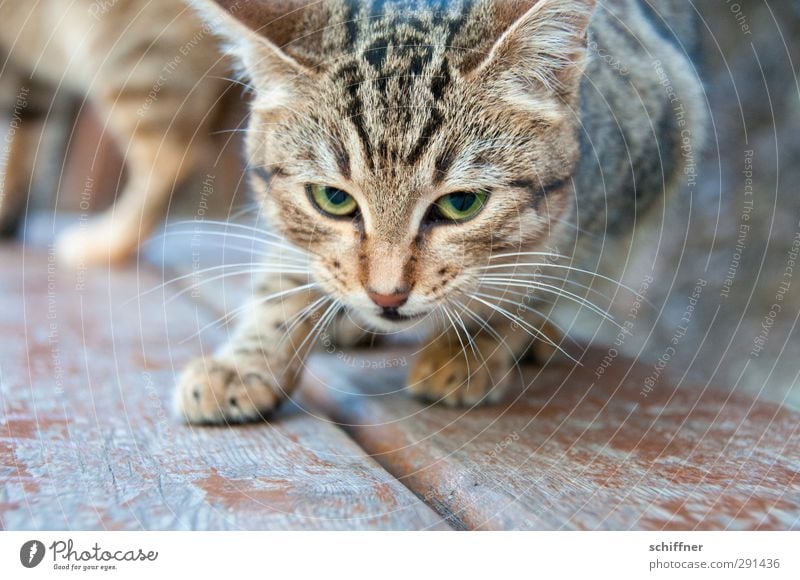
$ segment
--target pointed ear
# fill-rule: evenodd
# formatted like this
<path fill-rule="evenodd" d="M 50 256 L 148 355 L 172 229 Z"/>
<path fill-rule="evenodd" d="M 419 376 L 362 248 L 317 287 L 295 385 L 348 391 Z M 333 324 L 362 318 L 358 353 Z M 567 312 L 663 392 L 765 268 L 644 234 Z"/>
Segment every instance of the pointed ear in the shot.
<path fill-rule="evenodd" d="M 324 26 L 325 12 L 324 3 L 317 0 L 190 0 L 211 29 L 223 39 L 227 52 L 235 57 L 257 92 L 253 107 L 263 109 L 277 108 L 291 99 L 293 90 L 301 83 L 313 78 L 318 64 L 304 56 L 302 46 L 293 42 L 302 37 L 307 44 L 310 40 L 308 32 L 319 30 Z"/>
<path fill-rule="evenodd" d="M 494 45 L 485 60 L 477 68 L 470 72 L 470 76 L 496 84 L 502 95 L 507 99 L 524 106 L 536 108 L 541 104 L 543 98 L 554 97 L 570 102 L 574 99 L 586 62 L 586 33 L 590 18 L 594 10 L 595 0 L 503 0 L 496 6 L 497 18 L 511 22 Z"/>

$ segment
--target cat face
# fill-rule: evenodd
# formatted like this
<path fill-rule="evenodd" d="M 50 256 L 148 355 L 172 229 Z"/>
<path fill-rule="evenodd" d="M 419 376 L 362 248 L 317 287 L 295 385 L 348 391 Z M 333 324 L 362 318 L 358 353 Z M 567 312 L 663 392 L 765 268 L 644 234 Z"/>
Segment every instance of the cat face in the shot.
<path fill-rule="evenodd" d="M 443 4 L 437 11 L 420 3 L 415 12 L 400 4 L 381 3 L 380 12 L 371 15 L 367 7 L 329 3 L 291 12 L 292 16 L 279 28 L 280 40 L 250 31 L 275 20 L 275 15 L 238 15 L 237 25 L 225 20 L 220 26 L 232 39 L 256 90 L 248 138 L 250 161 L 265 210 L 275 227 L 291 242 L 309 252 L 317 283 L 373 329 L 390 330 L 411 325 L 440 306 L 469 297 L 480 281 L 478 268 L 499 252 L 541 247 L 556 234 L 570 209 L 574 193 L 570 179 L 578 156 L 576 92 L 583 65 L 583 36 L 591 9 L 587 2 L 541 1 L 531 8 L 532 2 L 490 2 L 464 5 Z M 286 37 L 306 40 L 287 44 Z"/>

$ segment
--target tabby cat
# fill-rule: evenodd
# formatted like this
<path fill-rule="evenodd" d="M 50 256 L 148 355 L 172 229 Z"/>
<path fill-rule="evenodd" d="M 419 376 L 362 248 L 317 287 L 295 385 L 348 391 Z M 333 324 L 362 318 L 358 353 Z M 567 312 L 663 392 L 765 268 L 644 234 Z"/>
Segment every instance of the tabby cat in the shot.
<path fill-rule="evenodd" d="M 319 1 L 198 0 L 196 4 L 236 57 L 254 92 L 247 142 L 253 185 L 275 232 L 268 243 L 278 249 L 265 265 L 274 271 L 264 281 L 230 341 L 212 357 L 191 362 L 179 382 L 176 400 L 180 414 L 189 422 L 210 423 L 253 420 L 265 415 L 291 394 L 304 360 L 323 329 L 354 325 L 369 332 L 388 333 L 411 328 L 425 329 L 429 337 L 409 371 L 408 391 L 424 399 L 454 405 L 472 405 L 500 400 L 523 353 L 562 349 L 546 307 L 548 297 L 588 304 L 568 274 L 586 270 L 614 239 L 624 239 L 652 202 L 679 184 L 684 168 L 684 137 L 700 138 L 704 126 L 702 89 L 689 56 L 695 45 L 694 19 L 680 1 L 637 0 L 505 0 L 339 0 Z"/>
<path fill-rule="evenodd" d="M 9 151 L 1 170 L 4 178 L 0 184 L 0 226 L 10 235 L 20 220 L 37 145 L 35 135 L 49 111 L 49 99 L 29 97 L 44 87 L 86 97 L 125 157 L 127 180 L 116 204 L 104 215 L 66 230 L 56 245 L 62 260 L 77 265 L 123 260 L 131 256 L 165 214 L 173 189 L 196 169 L 212 161 L 220 146 L 211 143 L 212 123 L 223 113 L 218 105 L 231 83 L 225 79 L 229 65 L 221 61 L 216 41 L 196 15 L 182 0 L 39 0 L 27 2 L 16 0 L 0 3 L 0 106 L 18 115 L 13 136 L 5 140 Z M 20 95 L 26 96 L 24 106 L 16 106 Z"/>

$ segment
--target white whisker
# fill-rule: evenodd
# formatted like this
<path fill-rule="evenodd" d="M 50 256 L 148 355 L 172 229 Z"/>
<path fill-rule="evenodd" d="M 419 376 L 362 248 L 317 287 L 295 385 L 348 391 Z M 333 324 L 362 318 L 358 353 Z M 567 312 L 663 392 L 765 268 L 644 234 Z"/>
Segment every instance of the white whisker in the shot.
<path fill-rule="evenodd" d="M 472 373 L 469 367 L 469 357 L 467 356 L 466 347 L 463 341 L 453 318 L 446 305 L 441 305 L 442 310 L 449 321 L 452 328 L 461 346 L 462 350 L 467 366 L 468 372 L 469 377 Z M 469 338 L 468 332 L 467 334 L 468 338 Z M 474 345 L 473 348 L 474 351 Z"/>
<path fill-rule="evenodd" d="M 237 229 L 250 231 L 257 234 L 279 239 L 287 242 L 285 237 L 268 230 L 245 224 L 222 220 L 204 219 L 200 220 L 182 220 L 168 223 L 164 230 L 172 230 L 176 229 L 180 226 L 194 226 L 198 233 L 203 233 L 202 228 L 208 226 L 216 226 L 225 229 Z"/>
<path fill-rule="evenodd" d="M 480 315 L 476 313 L 466 305 L 462 303 L 461 307 L 463 311 L 479 324 L 480 330 L 484 330 L 491 334 L 498 342 L 505 343 L 505 338 L 500 336 L 487 320 L 483 319 Z"/>
<path fill-rule="evenodd" d="M 295 293 L 311 289 L 316 287 L 316 283 L 312 283 L 300 286 L 274 293 L 264 297 L 260 297 L 241 306 L 233 310 L 205 325 L 192 335 L 181 341 L 182 344 L 199 336 L 207 330 L 220 324 L 224 324 L 244 310 L 255 306 L 259 306 L 269 301 Z"/>
<path fill-rule="evenodd" d="M 538 316 L 553 326 L 566 340 L 570 340 L 575 347 L 579 346 L 579 344 L 570 338 L 568 333 L 547 315 L 538 309 L 518 301 L 508 299 L 491 294 L 477 292 L 475 294 L 483 297 L 502 301 L 522 308 Z M 497 287 L 496 285 L 491 288 L 496 288 L 501 292 L 523 297 L 529 296 L 528 294 Z"/>
<path fill-rule="evenodd" d="M 542 340 L 562 353 L 578 365 L 582 364 L 553 341 L 544 333 L 539 329 L 535 328 L 523 319 L 509 312 L 505 309 L 497 305 L 488 302 L 477 296 L 473 295 L 471 297 L 486 306 L 496 311 L 518 325 L 529 334 L 533 337 Z"/>
<path fill-rule="evenodd" d="M 571 279 L 558 276 L 539 274 L 535 274 L 531 277 L 547 279 L 567 284 L 571 284 L 588 292 L 595 294 L 599 297 L 611 302 L 612 299 L 595 288 Z M 506 276 L 512 279 L 516 273 L 512 272 L 496 272 L 492 274 Z M 509 291 L 509 293 L 517 295 L 524 296 L 524 293 Z M 524 277 L 529 277 L 527 273 Z"/>
<path fill-rule="evenodd" d="M 215 231 L 196 232 L 190 231 L 174 231 L 161 234 L 153 238 L 153 240 L 162 239 L 179 235 L 196 234 L 205 237 L 216 236 L 225 238 L 238 239 L 269 246 L 296 253 L 300 256 L 307 257 L 311 255 L 310 253 L 290 245 L 273 240 L 266 240 L 229 232 Z"/>
<path fill-rule="evenodd" d="M 319 298 L 308 305 L 295 314 L 284 321 L 285 330 L 283 336 L 278 343 L 278 348 L 282 347 L 286 340 L 288 340 L 294 331 L 312 312 L 333 299 L 328 296 L 324 295 Z"/>
<path fill-rule="evenodd" d="M 341 304 L 336 299 L 330 298 L 332 302 L 328 306 L 322 315 L 317 321 L 303 340 L 298 347 L 295 348 L 295 353 L 302 358 L 303 355 L 302 350 L 306 343 L 313 337 L 315 337 L 314 341 L 309 346 L 310 349 L 316 341 L 316 334 L 323 325 L 327 326 L 327 322 L 335 316 L 341 308 Z M 301 371 L 302 367 L 301 365 L 297 370 L 295 375 Z"/>
<path fill-rule="evenodd" d="M 480 283 L 502 289 L 502 285 L 540 290 L 542 292 L 571 300 L 588 309 L 621 329 L 621 325 L 614 320 L 612 316 L 590 301 L 570 292 L 548 284 L 533 281 L 525 282 L 510 278 L 492 278 L 486 277 L 481 279 Z"/>
<path fill-rule="evenodd" d="M 211 75 L 207 78 L 212 78 L 220 80 L 224 80 L 241 86 L 253 91 L 257 90 L 253 86 L 243 81 L 233 78 L 222 76 Z"/>
<path fill-rule="evenodd" d="M 473 352 L 476 356 L 476 358 L 480 358 L 483 359 L 483 357 L 479 350 L 477 350 L 473 337 L 469 331 L 463 319 L 460 315 L 457 310 L 453 309 L 451 312 L 451 314 L 459 324 L 459 325 L 463 330 L 468 339 L 470 345 Z"/>
<path fill-rule="evenodd" d="M 466 386 L 469 387 L 473 371 L 470 367 L 469 357 L 466 350 L 466 347 L 461 337 L 457 327 L 446 306 L 443 304 L 441 308 L 447 318 L 458 341 L 461 347 L 461 351 L 467 367 L 467 379 Z M 453 390 L 457 389 L 462 385 L 454 385 Z"/>
<path fill-rule="evenodd" d="M 553 252 L 543 252 L 525 251 L 523 252 L 510 252 L 499 254 L 493 254 L 487 259 L 492 260 L 500 258 L 524 256 L 541 256 L 560 259 L 569 260 L 570 257 L 560 254 Z"/>
<path fill-rule="evenodd" d="M 310 264 L 308 259 L 287 256 L 283 256 L 274 251 L 261 251 L 251 247 L 247 247 L 225 243 L 221 248 L 224 252 L 230 251 L 233 252 L 238 252 L 258 257 L 261 261 L 265 258 L 278 258 L 281 264 L 285 263 L 294 266 L 306 266 Z"/>
<path fill-rule="evenodd" d="M 227 220 L 237 224 L 236 220 L 241 218 L 249 212 L 258 212 L 255 218 L 256 223 L 259 219 L 260 214 L 262 208 L 261 204 L 256 201 L 252 201 L 245 204 L 239 209 L 234 213 L 228 215 Z"/>
<path fill-rule="evenodd" d="M 563 269 L 588 275 L 602 279 L 612 283 L 632 293 L 637 297 L 641 296 L 639 292 L 621 282 L 598 273 L 568 265 L 543 262 L 535 263 L 521 263 L 517 262 L 512 264 L 496 264 L 492 265 L 475 267 L 476 270 L 488 270 L 512 266 L 515 267 L 549 267 Z M 515 254 L 498 255 L 490 257 L 490 259 L 509 256 L 532 254 L 536 253 L 517 253 Z"/>
<path fill-rule="evenodd" d="M 236 272 L 228 272 L 209 278 L 205 278 L 181 290 L 167 299 L 165 303 L 169 303 L 190 291 L 196 290 L 198 286 L 219 280 L 225 278 L 236 276 L 247 276 L 257 274 L 303 274 L 310 279 L 311 273 L 306 270 L 295 270 L 271 268 L 254 267 L 246 269 L 240 270 Z"/>
<path fill-rule="evenodd" d="M 270 273 L 297 273 L 311 275 L 310 269 L 295 267 L 282 268 L 280 264 L 272 264 L 260 262 L 244 262 L 240 263 L 227 264 L 212 266 L 175 277 L 139 294 L 125 302 L 124 305 L 141 298 L 175 283 L 188 278 L 198 278 L 211 272 L 231 268 L 243 268 L 236 273 L 232 273 L 229 275 L 240 275 L 259 272 Z M 202 280 L 197 283 L 204 283 L 216 279 L 216 278 Z M 188 289 L 192 289 L 191 285 Z"/>
<path fill-rule="evenodd" d="M 317 332 L 316 336 L 308 346 L 309 351 L 314 349 L 321 336 L 324 334 L 344 307 L 342 303 L 335 299 L 334 302 L 335 307 L 327 317 L 327 319 L 321 326 Z"/>

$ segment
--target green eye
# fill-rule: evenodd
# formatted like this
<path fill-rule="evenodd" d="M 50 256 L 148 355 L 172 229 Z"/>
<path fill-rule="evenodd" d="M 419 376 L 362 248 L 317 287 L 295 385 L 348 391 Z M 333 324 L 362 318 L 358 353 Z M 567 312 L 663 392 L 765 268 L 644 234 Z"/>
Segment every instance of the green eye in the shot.
<path fill-rule="evenodd" d="M 349 194 L 342 190 L 332 187 L 314 184 L 308 185 L 309 195 L 315 205 L 325 213 L 333 216 L 340 217 L 350 216 L 356 212 L 358 208 L 356 200 Z"/>
<path fill-rule="evenodd" d="M 455 221 L 464 221 L 473 217 L 479 213 L 483 207 L 488 197 L 488 192 L 484 191 L 476 191 L 474 192 L 457 192 L 446 195 L 440 198 L 435 202 L 434 209 L 442 218 Z"/>

